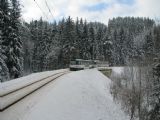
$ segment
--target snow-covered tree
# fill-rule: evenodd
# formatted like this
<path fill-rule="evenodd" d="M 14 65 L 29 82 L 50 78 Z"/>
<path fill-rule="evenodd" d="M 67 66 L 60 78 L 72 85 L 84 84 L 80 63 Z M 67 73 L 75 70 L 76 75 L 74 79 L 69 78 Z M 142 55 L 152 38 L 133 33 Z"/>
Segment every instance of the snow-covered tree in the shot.
<path fill-rule="evenodd" d="M 159 59 L 156 58 L 154 65 L 153 72 L 154 78 L 153 85 L 152 100 L 152 108 L 149 113 L 149 120 L 159 120 L 160 118 L 160 63 Z"/>
<path fill-rule="evenodd" d="M 20 38 L 19 30 L 20 22 L 19 20 L 20 16 L 20 6 L 18 1 L 16 0 L 12 0 L 11 3 L 12 9 L 11 7 L 10 17 L 11 15 L 8 28 L 5 30 L 9 31 L 7 32 L 8 36 L 5 42 L 5 44 L 7 47 L 7 63 L 6 61 L 7 65 L 7 66 L 9 70 L 11 79 L 12 78 L 16 78 L 21 76 L 23 71 L 23 65 L 22 48 L 22 42 Z"/>
<path fill-rule="evenodd" d="M 3 22 L 5 15 L 4 17 L 3 10 L 2 12 L 0 8 L 0 82 L 7 81 L 9 78 L 9 71 L 5 61 L 7 58 L 5 54 L 5 47 L 2 43 L 2 31 L 4 23 L 4 20 Z"/>

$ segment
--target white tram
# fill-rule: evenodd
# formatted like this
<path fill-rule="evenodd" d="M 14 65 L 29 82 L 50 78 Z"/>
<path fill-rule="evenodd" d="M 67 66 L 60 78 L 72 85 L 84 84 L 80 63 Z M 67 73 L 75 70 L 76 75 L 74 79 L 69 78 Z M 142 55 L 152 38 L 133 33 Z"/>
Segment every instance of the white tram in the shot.
<path fill-rule="evenodd" d="M 70 61 L 70 69 L 71 71 L 75 71 L 79 70 L 88 69 L 96 67 L 96 66 L 98 62 L 98 60 L 89 60 L 77 59 L 73 60 L 75 61 Z"/>

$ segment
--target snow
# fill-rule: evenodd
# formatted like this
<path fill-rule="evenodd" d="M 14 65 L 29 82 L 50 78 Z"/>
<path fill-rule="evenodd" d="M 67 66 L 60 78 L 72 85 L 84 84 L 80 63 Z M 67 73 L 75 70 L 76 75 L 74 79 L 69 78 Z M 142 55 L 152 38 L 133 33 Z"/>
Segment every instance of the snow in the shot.
<path fill-rule="evenodd" d="M 24 88 L 9 94 L 10 95 L 8 95 L 1 97 L 0 98 L 0 110 L 1 110 L 10 105 L 14 103 L 27 95 L 31 93 L 42 86 L 58 77 L 64 74 L 65 73 L 59 73 L 61 74 L 57 74 L 51 77 L 47 78 L 43 80 L 30 85 Z"/>
<path fill-rule="evenodd" d="M 121 74 L 124 72 L 124 67 L 109 67 L 111 68 L 113 73 L 116 74 L 120 75 Z"/>
<path fill-rule="evenodd" d="M 13 91 L 20 88 L 28 85 L 40 80 L 41 79 L 45 78 L 52 75 L 60 72 L 64 72 L 68 70 L 69 69 L 59 69 L 61 70 L 48 71 L 44 72 L 34 73 L 30 75 L 23 77 L 19 78 L 9 81 L 2 83 L 0 83 L 0 96 L 4 96 L 3 95 Z"/>
<path fill-rule="evenodd" d="M 124 113 L 121 109 L 120 106 L 114 103 L 112 96 L 110 93 L 110 86 L 111 80 L 95 69 L 88 69 L 86 70 L 78 71 L 67 74 L 50 83 L 49 85 L 45 86 L 36 92 L 30 95 L 26 98 L 17 103 L 0 114 L 0 120 L 18 120 L 16 119 L 25 120 L 129 120 L 129 119 Z"/>
<path fill-rule="evenodd" d="M 124 71 L 126 67 L 117 66 L 115 67 L 98 67 L 98 70 L 102 71 L 106 69 L 107 70 L 111 70 L 111 73 L 109 78 L 113 80 L 112 81 L 118 78 L 118 77 L 122 77 L 122 76 L 124 73 Z"/>

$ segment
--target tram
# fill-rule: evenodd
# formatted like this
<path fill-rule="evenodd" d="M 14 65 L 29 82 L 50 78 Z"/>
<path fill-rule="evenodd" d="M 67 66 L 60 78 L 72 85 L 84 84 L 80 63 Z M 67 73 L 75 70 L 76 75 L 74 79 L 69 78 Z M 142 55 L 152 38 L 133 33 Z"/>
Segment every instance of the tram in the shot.
<path fill-rule="evenodd" d="M 86 60 L 80 59 L 76 59 L 72 61 L 70 61 L 70 70 L 73 71 L 81 70 L 95 68 L 97 64 L 99 61 L 97 60 Z"/>

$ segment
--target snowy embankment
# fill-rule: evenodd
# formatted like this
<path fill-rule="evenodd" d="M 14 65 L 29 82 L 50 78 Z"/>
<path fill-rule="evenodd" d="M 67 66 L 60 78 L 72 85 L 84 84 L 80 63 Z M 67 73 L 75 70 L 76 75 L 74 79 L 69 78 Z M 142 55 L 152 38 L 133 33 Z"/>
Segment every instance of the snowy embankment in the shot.
<path fill-rule="evenodd" d="M 45 72 L 37 73 L 24 77 L 20 78 L 10 81 L 0 84 L 0 111 L 13 104 L 17 101 L 29 94 L 36 90 L 37 89 L 51 81 L 56 78 L 64 74 L 64 72 L 65 72 L 69 71 L 66 69 L 62 69 L 64 70 L 49 71 Z"/>
<path fill-rule="evenodd" d="M 32 110 L 31 108 L 29 112 L 26 112 L 24 118 L 23 116 L 23 120 L 128 120 L 128 119 L 119 106 L 114 103 L 112 97 L 110 93 L 110 86 L 111 80 L 106 77 L 101 73 L 95 69 L 91 69 L 93 70 L 84 70 L 70 73 L 59 78 L 55 82 L 54 88 L 51 84 L 48 89 L 51 90 L 47 92 L 47 93 L 36 105 L 32 106 Z"/>

